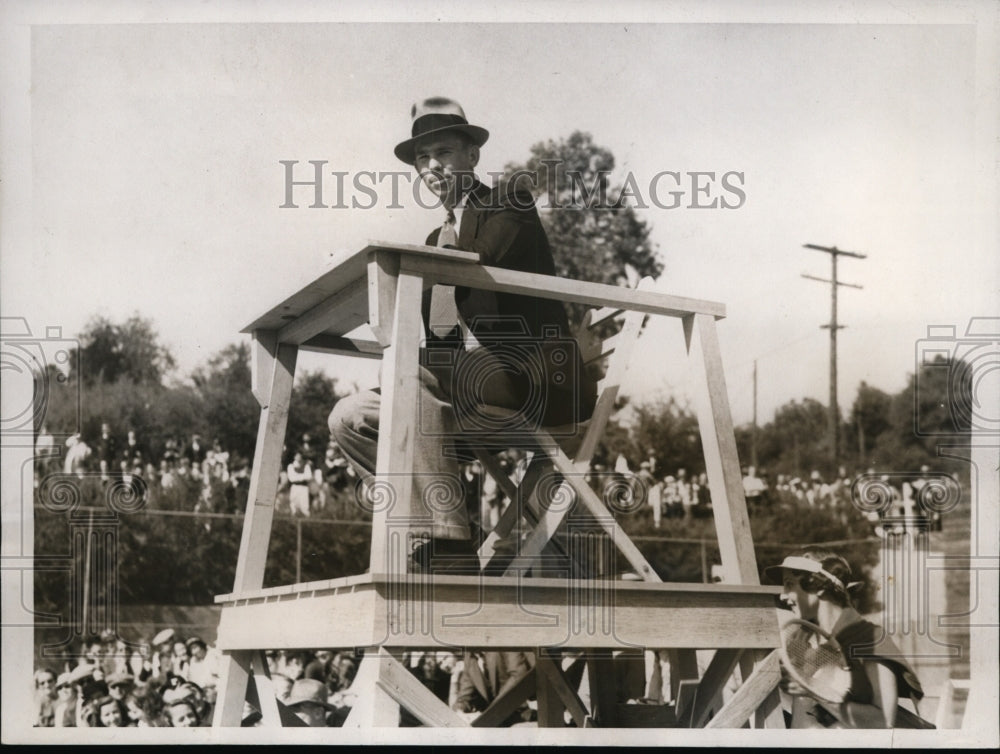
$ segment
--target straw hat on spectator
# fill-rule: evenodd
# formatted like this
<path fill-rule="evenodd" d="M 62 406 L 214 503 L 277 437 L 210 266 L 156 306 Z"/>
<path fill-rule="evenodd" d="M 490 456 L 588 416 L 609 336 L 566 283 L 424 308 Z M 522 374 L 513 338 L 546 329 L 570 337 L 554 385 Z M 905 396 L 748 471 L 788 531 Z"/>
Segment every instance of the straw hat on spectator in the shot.
<path fill-rule="evenodd" d="M 152 644 L 155 647 L 167 643 L 174 637 L 175 633 L 174 629 L 170 628 L 161 631 L 153 637 Z"/>
<path fill-rule="evenodd" d="M 93 677 L 94 667 L 85 663 L 79 665 L 69 672 L 69 683 L 77 683 L 89 677 Z"/>

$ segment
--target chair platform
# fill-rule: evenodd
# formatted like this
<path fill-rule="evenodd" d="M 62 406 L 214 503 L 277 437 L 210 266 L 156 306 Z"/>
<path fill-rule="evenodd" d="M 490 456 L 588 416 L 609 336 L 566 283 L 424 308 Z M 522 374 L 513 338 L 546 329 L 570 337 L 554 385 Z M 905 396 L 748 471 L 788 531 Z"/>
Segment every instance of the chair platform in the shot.
<path fill-rule="evenodd" d="M 223 606 L 218 635 L 219 649 L 226 651 L 266 648 L 376 647 L 423 648 L 437 647 L 611 649 L 658 648 L 708 648 L 771 649 L 778 642 L 775 599 L 781 588 L 766 586 L 478 576 L 368 574 L 220 596 L 215 601 Z"/>

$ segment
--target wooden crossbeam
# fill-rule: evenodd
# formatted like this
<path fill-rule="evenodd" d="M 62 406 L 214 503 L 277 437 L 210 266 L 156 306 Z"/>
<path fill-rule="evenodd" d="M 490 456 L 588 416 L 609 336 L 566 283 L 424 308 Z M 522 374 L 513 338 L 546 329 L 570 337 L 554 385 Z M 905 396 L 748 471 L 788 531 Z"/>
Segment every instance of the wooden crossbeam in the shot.
<path fill-rule="evenodd" d="M 408 271 L 431 278 L 438 284 L 465 286 L 470 288 L 508 293 L 594 306 L 614 306 L 633 311 L 677 317 L 684 317 L 694 314 L 703 314 L 717 318 L 725 318 L 725 306 L 719 303 L 648 291 L 639 291 L 612 285 L 588 282 L 486 266 L 471 265 L 455 262 L 408 256 L 401 259 L 401 271 Z"/>
<path fill-rule="evenodd" d="M 536 670 L 533 668 L 523 675 L 503 693 L 496 698 L 472 723 L 472 727 L 495 727 L 501 724 L 506 720 L 534 694 L 536 689 Z"/>
<path fill-rule="evenodd" d="M 278 331 L 278 342 L 300 344 L 329 328 L 334 322 L 341 333 L 349 332 L 368 321 L 368 282 L 362 277 L 350 283 L 337 293 L 325 299 L 306 312 L 291 320 Z"/>
<path fill-rule="evenodd" d="M 543 687 L 556 694 L 563 708 L 569 712 L 577 727 L 581 728 L 586 727 L 590 714 L 579 697 L 576 690 L 571 687 L 561 667 L 544 651 L 539 651 L 536 662 L 536 670 L 540 675 L 538 682 L 539 692 Z M 541 697 L 539 703 L 539 715 L 541 719 Z M 560 711 L 559 725 L 562 723 Z M 583 661 L 581 657 L 577 662 Z"/>
<path fill-rule="evenodd" d="M 732 675 L 742 651 L 738 649 L 719 649 L 715 653 L 709 665 L 697 686 L 696 693 L 692 706 L 679 704 L 677 718 L 682 722 L 689 720 L 691 728 L 700 728 L 704 726 L 708 719 L 714 701 Z"/>
<path fill-rule="evenodd" d="M 469 727 L 468 721 L 452 709 L 423 684 L 404 666 L 382 648 L 378 654 L 379 670 L 377 684 L 402 707 L 407 710 L 422 723 L 431 727 Z"/>
<path fill-rule="evenodd" d="M 594 491 L 586 483 L 573 464 L 561 449 L 554 448 L 547 451 L 555 467 L 566 479 L 577 494 L 577 499 L 581 501 L 615 545 L 628 561 L 637 574 L 645 581 L 661 581 L 659 576 L 614 518 Z"/>
<path fill-rule="evenodd" d="M 329 335 L 322 333 L 313 337 L 299 346 L 300 350 L 324 353 L 332 355 L 339 355 L 373 359 L 382 359 L 385 350 L 379 342 L 361 339 Z"/>
<path fill-rule="evenodd" d="M 777 650 L 770 653 L 755 669 L 729 700 L 707 724 L 705 728 L 712 729 L 741 727 L 777 687 L 780 680 L 780 665 Z"/>

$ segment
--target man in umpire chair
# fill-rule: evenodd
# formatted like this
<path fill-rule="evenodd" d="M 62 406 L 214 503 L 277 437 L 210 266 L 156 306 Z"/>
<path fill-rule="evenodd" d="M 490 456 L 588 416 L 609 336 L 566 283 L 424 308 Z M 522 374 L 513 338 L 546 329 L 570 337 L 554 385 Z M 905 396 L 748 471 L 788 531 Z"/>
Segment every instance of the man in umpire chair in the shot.
<path fill-rule="evenodd" d="M 596 385 L 587 377 L 570 333 L 566 311 L 560 301 L 467 288 L 435 286 L 424 295 L 423 311 L 426 339 L 421 357 L 417 434 L 415 441 L 412 510 L 415 521 L 428 520 L 428 528 L 412 532 L 422 542 L 410 553 L 410 572 L 477 571 L 476 548 L 465 505 L 429 505 L 424 495 L 431 484 L 446 479 L 461 490 L 458 462 L 463 456 L 462 439 L 541 427 L 572 427 L 590 417 L 596 398 Z M 441 200 L 441 225 L 429 234 L 425 244 L 477 253 L 482 265 L 555 276 L 553 257 L 531 193 L 506 182 L 492 188 L 480 182 L 474 172 L 489 131 L 469 123 L 461 106 L 453 100 L 436 96 L 415 104 L 411 111 L 411 136 L 394 147 L 396 157 L 415 168 L 422 182 Z M 379 425 L 380 391 L 371 389 L 340 399 L 329 417 L 330 432 L 360 476 L 368 480 L 374 474 Z"/>

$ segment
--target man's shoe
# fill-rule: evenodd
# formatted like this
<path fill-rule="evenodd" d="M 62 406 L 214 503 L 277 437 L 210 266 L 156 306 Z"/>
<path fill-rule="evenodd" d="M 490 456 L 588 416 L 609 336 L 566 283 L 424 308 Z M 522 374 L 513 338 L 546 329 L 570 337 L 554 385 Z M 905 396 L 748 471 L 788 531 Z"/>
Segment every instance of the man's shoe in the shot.
<path fill-rule="evenodd" d="M 456 575 L 479 575 L 479 560 L 476 548 L 472 541 L 466 539 L 460 540 L 431 538 L 416 546 L 409 557 L 409 569 L 410 573 L 431 574 L 446 573 Z"/>

